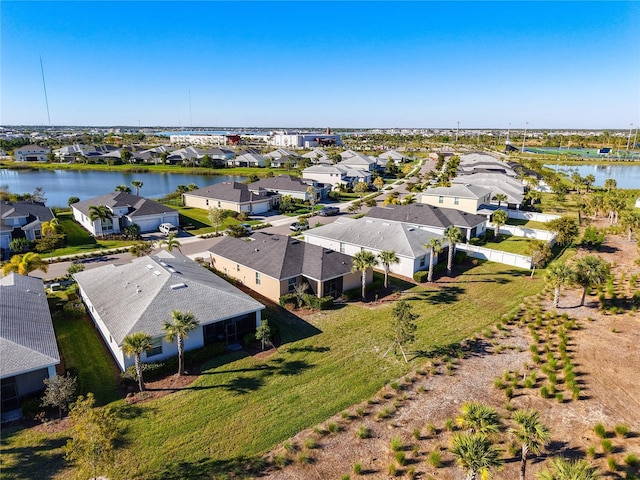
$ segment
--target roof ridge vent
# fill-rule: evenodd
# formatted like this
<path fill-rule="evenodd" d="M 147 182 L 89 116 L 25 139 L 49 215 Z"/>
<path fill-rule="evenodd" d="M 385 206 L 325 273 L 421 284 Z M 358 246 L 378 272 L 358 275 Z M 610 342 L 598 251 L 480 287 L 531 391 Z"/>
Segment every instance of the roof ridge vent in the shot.
<path fill-rule="evenodd" d="M 179 284 L 174 284 L 169 287 L 173 290 L 182 289 L 180 288 L 185 288 L 188 286 L 184 283 L 177 283 Z"/>

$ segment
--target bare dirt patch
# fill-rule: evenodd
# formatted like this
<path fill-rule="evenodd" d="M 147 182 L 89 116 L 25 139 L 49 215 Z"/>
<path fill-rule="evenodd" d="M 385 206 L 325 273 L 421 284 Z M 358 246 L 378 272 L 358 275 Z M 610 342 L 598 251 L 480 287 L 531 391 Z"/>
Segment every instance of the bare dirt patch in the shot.
<path fill-rule="evenodd" d="M 551 429 L 552 441 L 546 452 L 530 461 L 527 477 L 546 467 L 546 459 L 553 455 L 587 457 L 611 478 L 623 478 L 628 471 L 623 458 L 630 453 L 640 455 L 640 314 L 628 311 L 614 316 L 600 311 L 597 296 L 588 296 L 586 306 L 579 308 L 581 289 L 566 289 L 563 294 L 558 315 L 566 314 L 575 319 L 578 329 L 570 332 L 569 349 L 580 386 L 580 399 L 565 398 L 560 403 L 554 398 L 542 398 L 539 388 L 525 388 L 521 382 L 510 402 L 504 391 L 493 387 L 493 381 L 507 371 L 524 372 L 533 365 L 529 349 L 532 339 L 527 329 L 511 325 L 491 339 L 480 340 L 460 358 L 451 359 L 454 368 L 445 368 L 444 364 L 426 366 L 420 371 L 399 380 L 400 389 L 386 388 L 368 402 L 355 406 L 312 429 L 303 431 L 270 453 L 269 458 L 282 466 L 286 457 L 290 465 L 271 468 L 265 478 L 293 480 L 339 478 L 345 474 L 355 479 L 354 466 L 358 463 L 365 478 L 388 478 L 415 473 L 416 478 L 461 479 L 465 477 L 447 450 L 451 435 L 446 427 L 447 421 L 454 418 L 463 402 L 473 400 L 493 406 L 508 420 L 511 408 L 532 408 L 540 411 L 542 419 Z M 602 252 L 579 252 L 579 256 L 589 253 L 600 255 L 612 264 L 615 276 L 640 274 L 640 267 L 633 262 L 637 255 L 636 245 L 621 237 L 609 236 Z M 494 475 L 497 479 L 517 478 L 519 463 L 508 436 L 502 434 L 500 441 L 505 454 L 505 467 Z M 606 455 L 593 428 L 598 422 L 603 424 L 614 447 L 614 452 Z M 399 464 L 390 446 L 395 437 L 401 441 L 405 459 L 403 466 Z M 632 433 L 627 437 L 614 435 L 614 426 L 626 424 Z M 541 297 L 534 302 L 544 311 L 551 311 L 551 301 Z M 438 469 L 428 461 L 433 452 L 441 456 L 442 466 Z M 612 457 L 619 471 L 608 471 L 607 462 Z M 595 449 L 595 456 L 586 456 L 590 447 Z M 364 430 L 369 432 L 369 438 L 359 438 Z M 390 465 L 395 465 L 395 475 L 390 470 Z"/>

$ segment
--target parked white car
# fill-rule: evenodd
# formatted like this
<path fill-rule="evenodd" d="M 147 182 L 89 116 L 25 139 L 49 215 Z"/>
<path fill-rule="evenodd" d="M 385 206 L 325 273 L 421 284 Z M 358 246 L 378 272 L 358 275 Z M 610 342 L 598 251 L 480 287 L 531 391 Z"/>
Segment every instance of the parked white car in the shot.
<path fill-rule="evenodd" d="M 168 236 L 171 234 L 177 234 L 178 232 L 178 228 L 174 225 L 170 223 L 162 223 L 159 227 L 159 231 L 166 236 Z"/>

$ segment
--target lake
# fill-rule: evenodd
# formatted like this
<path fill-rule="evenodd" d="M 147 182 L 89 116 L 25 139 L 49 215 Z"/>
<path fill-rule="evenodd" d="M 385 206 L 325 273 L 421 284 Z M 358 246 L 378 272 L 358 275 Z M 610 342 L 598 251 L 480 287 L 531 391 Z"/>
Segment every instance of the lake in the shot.
<path fill-rule="evenodd" d="M 113 192 L 117 185 L 126 184 L 135 194 L 135 188 L 131 186 L 131 181 L 138 180 L 143 182 L 143 186 L 140 190 L 140 195 L 151 198 L 158 198 L 176 190 L 179 184 L 187 185 L 193 183 L 200 187 L 227 181 L 243 182 L 248 177 L 225 175 L 193 175 L 174 173 L 134 173 L 74 170 L 16 170 L 0 169 L 0 186 L 8 186 L 8 190 L 12 193 L 32 193 L 36 187 L 43 187 L 48 207 L 66 207 L 68 198 L 72 196 L 76 196 L 84 200 L 108 193 Z"/>
<path fill-rule="evenodd" d="M 620 165 L 559 165 L 549 164 L 544 166 L 559 172 L 565 173 L 570 176 L 572 172 L 577 171 L 583 177 L 591 173 L 596 179 L 595 186 L 604 186 L 605 180 L 612 178 L 617 181 L 617 188 L 630 189 L 640 189 L 640 164 L 630 165 L 626 164 Z"/>

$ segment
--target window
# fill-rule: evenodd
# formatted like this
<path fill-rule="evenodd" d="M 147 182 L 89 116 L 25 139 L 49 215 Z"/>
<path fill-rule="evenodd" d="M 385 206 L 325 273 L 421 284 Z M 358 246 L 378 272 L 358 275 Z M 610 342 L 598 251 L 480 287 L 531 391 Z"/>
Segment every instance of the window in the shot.
<path fill-rule="evenodd" d="M 459 197 L 454 197 L 454 203 L 455 205 L 459 205 Z"/>
<path fill-rule="evenodd" d="M 439 196 L 438 203 L 442 203 L 441 204 L 445 201 L 444 200 L 443 196 Z"/>
<path fill-rule="evenodd" d="M 35 230 L 34 233 L 36 239 L 41 239 L 42 237 L 42 235 L 41 230 Z"/>
<path fill-rule="evenodd" d="M 426 256 L 424 256 L 420 258 L 420 267 L 424 267 L 425 265 Z"/>
<path fill-rule="evenodd" d="M 288 290 L 289 292 L 293 292 L 297 283 L 297 279 L 294 277 L 295 278 L 290 278 L 288 281 Z"/>
<path fill-rule="evenodd" d="M 340 253 L 345 253 L 345 248 L 344 243 L 341 242 L 339 246 L 339 249 Z"/>
<path fill-rule="evenodd" d="M 238 264 L 236 264 L 236 270 L 239 271 L 240 271 L 240 265 Z"/>
<path fill-rule="evenodd" d="M 206 206 L 209 206 L 209 199 L 206 199 Z"/>
<path fill-rule="evenodd" d="M 157 355 L 162 354 L 162 339 L 161 337 L 159 338 L 155 338 L 151 340 L 151 348 L 146 351 L 147 358 L 150 357 Z"/>
<path fill-rule="evenodd" d="M 261 274 L 260 272 L 256 272 L 255 277 L 256 285 L 260 285 L 261 283 Z"/>
<path fill-rule="evenodd" d="M 219 200 L 217 203 L 218 208 L 221 208 L 221 203 Z"/>

